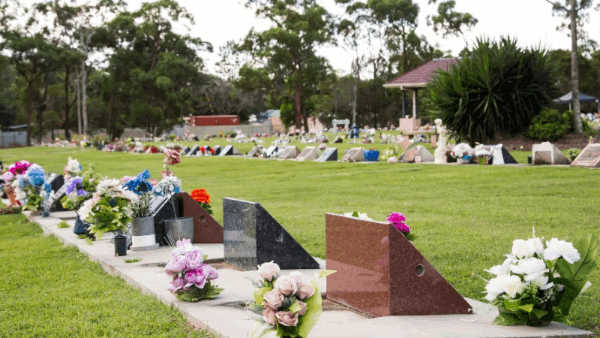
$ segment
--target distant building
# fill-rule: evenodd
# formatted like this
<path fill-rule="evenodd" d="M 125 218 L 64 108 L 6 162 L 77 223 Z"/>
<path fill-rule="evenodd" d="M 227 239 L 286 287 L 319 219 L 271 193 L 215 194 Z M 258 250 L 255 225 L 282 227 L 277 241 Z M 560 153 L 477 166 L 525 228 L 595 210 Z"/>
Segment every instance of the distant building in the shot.
<path fill-rule="evenodd" d="M 190 127 L 216 126 L 223 126 L 240 125 L 240 118 L 235 115 L 209 115 L 205 116 L 195 116 L 183 118 L 188 122 Z"/>
<path fill-rule="evenodd" d="M 273 133 L 285 133 L 285 128 L 281 120 L 280 114 L 280 110 L 268 110 L 258 114 L 257 118 L 257 122 L 263 125 L 269 126 Z"/>

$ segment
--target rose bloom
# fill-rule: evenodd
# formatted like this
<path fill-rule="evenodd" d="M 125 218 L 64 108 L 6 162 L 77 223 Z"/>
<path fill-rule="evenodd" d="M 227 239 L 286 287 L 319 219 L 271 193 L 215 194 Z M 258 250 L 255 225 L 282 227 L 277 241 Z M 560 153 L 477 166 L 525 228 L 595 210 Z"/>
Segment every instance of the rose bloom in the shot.
<path fill-rule="evenodd" d="M 284 300 L 284 296 L 276 289 L 273 290 L 268 292 L 262 297 L 266 301 L 261 305 L 269 307 L 275 310 L 279 308 L 282 304 Z"/>
<path fill-rule="evenodd" d="M 284 276 L 277 279 L 274 286 L 279 292 L 285 296 L 290 296 L 294 294 L 298 291 L 298 287 L 295 282 L 292 278 L 288 276 Z"/>
<path fill-rule="evenodd" d="M 197 202 L 203 204 L 210 204 L 210 196 L 205 189 L 196 189 L 191 192 L 191 197 Z"/>
<path fill-rule="evenodd" d="M 270 325 L 275 325 L 277 324 L 276 311 L 271 308 L 267 306 L 263 312 L 263 317 L 266 323 Z"/>
<path fill-rule="evenodd" d="M 165 273 L 169 275 L 177 275 L 185 270 L 186 266 L 186 259 L 183 257 L 173 257 L 168 263 L 165 268 Z"/>
<path fill-rule="evenodd" d="M 304 282 L 304 278 L 301 272 L 297 271 L 295 271 L 290 273 L 290 278 L 292 278 L 298 287 Z"/>
<path fill-rule="evenodd" d="M 275 315 L 279 324 L 281 325 L 290 327 L 295 326 L 298 324 L 298 315 L 288 311 L 279 311 Z"/>
<path fill-rule="evenodd" d="M 301 316 L 305 315 L 307 311 L 307 307 L 306 303 L 302 302 L 303 301 L 298 301 L 298 305 L 299 304 L 301 308 L 299 312 L 296 313 L 300 316 Z"/>
<path fill-rule="evenodd" d="M 280 270 L 279 266 L 275 263 L 272 260 L 271 262 L 263 263 L 262 265 L 258 266 L 258 272 L 261 278 L 265 279 L 267 281 L 271 282 L 276 278 L 279 276 Z"/>
<path fill-rule="evenodd" d="M 298 290 L 298 298 L 301 300 L 312 297 L 314 295 L 315 291 L 314 287 L 309 283 L 305 282 L 300 285 L 300 286 Z"/>
<path fill-rule="evenodd" d="M 563 257 L 568 263 L 573 264 L 581 259 L 580 255 L 577 249 L 575 249 L 572 243 L 567 242 L 563 240 L 559 240 L 554 238 L 546 242 L 547 249 L 544 252 L 544 258 L 547 260 L 554 260 Z"/>

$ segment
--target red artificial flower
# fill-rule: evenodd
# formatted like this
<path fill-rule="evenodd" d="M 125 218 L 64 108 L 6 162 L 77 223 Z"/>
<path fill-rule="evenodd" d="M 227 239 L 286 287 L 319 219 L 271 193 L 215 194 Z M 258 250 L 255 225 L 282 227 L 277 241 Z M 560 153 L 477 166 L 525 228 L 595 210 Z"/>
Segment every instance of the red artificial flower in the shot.
<path fill-rule="evenodd" d="M 194 189 L 191 193 L 191 197 L 197 202 L 203 204 L 210 204 L 210 196 L 205 189 Z"/>

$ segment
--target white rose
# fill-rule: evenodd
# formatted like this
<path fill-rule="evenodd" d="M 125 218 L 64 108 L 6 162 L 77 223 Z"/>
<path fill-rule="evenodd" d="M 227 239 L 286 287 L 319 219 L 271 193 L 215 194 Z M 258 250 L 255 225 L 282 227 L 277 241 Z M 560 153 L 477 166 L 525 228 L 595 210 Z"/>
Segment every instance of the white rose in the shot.
<path fill-rule="evenodd" d="M 506 279 L 510 277 L 506 275 L 505 275 L 495 278 L 491 279 L 486 286 L 486 290 L 487 294 L 485 298 L 489 301 L 494 301 L 497 297 L 503 293 L 504 293 L 504 289 L 503 287 L 505 278 Z"/>
<path fill-rule="evenodd" d="M 510 271 L 511 264 L 513 259 L 512 257 L 508 257 L 502 265 L 499 265 L 495 266 L 488 270 L 484 270 L 492 274 L 498 276 L 508 275 Z"/>
<path fill-rule="evenodd" d="M 516 298 L 516 296 L 524 291 L 526 284 L 524 284 L 518 276 L 509 276 L 504 278 L 503 282 L 503 289 L 506 294 L 511 298 Z"/>
<path fill-rule="evenodd" d="M 274 279 L 278 277 L 280 272 L 280 268 L 277 264 L 272 261 L 270 262 L 264 263 L 258 267 L 259 276 L 267 281 L 272 282 L 273 280 Z"/>
<path fill-rule="evenodd" d="M 537 278 L 532 280 L 531 282 L 535 285 L 539 287 L 541 290 L 545 290 L 549 289 L 554 286 L 554 283 L 548 283 L 548 276 L 542 275 L 538 276 L 537 277 Z"/>
<path fill-rule="evenodd" d="M 542 242 L 541 239 L 537 238 L 532 238 L 527 241 L 529 246 L 534 249 L 535 253 L 539 255 L 542 255 L 544 251 L 544 247 Z"/>
<path fill-rule="evenodd" d="M 545 272 L 549 272 L 543 260 L 536 258 L 529 258 L 517 261 L 517 265 L 511 265 L 511 271 L 516 274 L 527 275 L 540 275 Z"/>
<path fill-rule="evenodd" d="M 283 277 L 278 278 L 275 283 L 274 288 L 278 290 L 279 292 L 285 296 L 290 296 L 296 294 L 297 291 L 298 293 L 298 287 L 295 282 L 291 277 L 287 276 L 283 276 Z"/>
<path fill-rule="evenodd" d="M 567 242 L 563 240 L 559 240 L 554 238 L 546 242 L 547 249 L 544 252 L 544 259 L 552 261 L 561 257 L 571 264 L 573 264 L 581 259 L 579 252 L 574 247 L 572 243 Z"/>
<path fill-rule="evenodd" d="M 518 239 L 513 242 L 512 253 L 516 258 L 521 258 L 519 259 L 532 257 L 535 253 L 535 246 L 532 246 L 529 242 L 524 240 Z"/>

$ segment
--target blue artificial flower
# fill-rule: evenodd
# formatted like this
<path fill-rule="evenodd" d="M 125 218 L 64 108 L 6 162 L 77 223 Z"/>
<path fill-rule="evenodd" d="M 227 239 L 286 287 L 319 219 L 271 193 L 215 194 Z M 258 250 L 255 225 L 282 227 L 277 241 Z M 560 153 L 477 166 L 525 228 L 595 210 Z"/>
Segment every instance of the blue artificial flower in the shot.
<path fill-rule="evenodd" d="M 149 170 L 145 170 L 136 177 L 137 178 L 141 180 L 146 180 L 150 179 L 150 175 L 151 177 Z"/>
<path fill-rule="evenodd" d="M 78 185 L 82 184 L 82 178 L 78 177 L 76 177 L 71 179 L 67 182 L 66 189 L 66 194 L 69 195 L 74 191 L 76 190 Z"/>
<path fill-rule="evenodd" d="M 40 187 L 45 184 L 45 173 L 42 167 L 38 165 L 32 165 L 27 171 L 26 173 L 30 184 L 36 187 Z"/>
<path fill-rule="evenodd" d="M 175 193 L 179 193 L 180 191 L 180 187 L 174 187 L 174 189 Z"/>
<path fill-rule="evenodd" d="M 79 189 L 77 192 L 77 196 L 82 197 L 86 196 L 87 194 L 87 192 L 82 189 Z"/>
<path fill-rule="evenodd" d="M 117 204 L 115 200 L 113 199 L 115 198 L 111 198 L 109 201 L 109 203 L 111 207 L 115 207 Z"/>
<path fill-rule="evenodd" d="M 142 196 L 152 191 L 152 185 L 147 181 L 150 177 L 150 173 L 147 169 L 145 171 L 137 175 L 136 178 L 132 179 L 125 184 L 124 187 L 129 190 L 140 196 Z"/>
<path fill-rule="evenodd" d="M 49 192 L 50 194 L 52 190 L 52 186 L 51 185 L 46 183 L 44 187 L 45 188 L 45 192 L 49 194 Z"/>
<path fill-rule="evenodd" d="M 464 155 L 463 158 L 463 160 L 470 161 L 472 158 L 472 156 L 468 155 Z"/>

